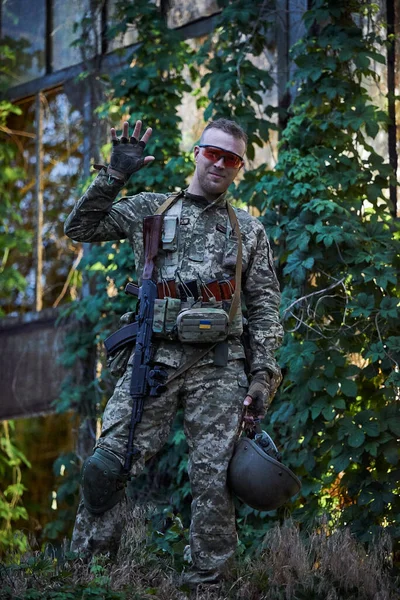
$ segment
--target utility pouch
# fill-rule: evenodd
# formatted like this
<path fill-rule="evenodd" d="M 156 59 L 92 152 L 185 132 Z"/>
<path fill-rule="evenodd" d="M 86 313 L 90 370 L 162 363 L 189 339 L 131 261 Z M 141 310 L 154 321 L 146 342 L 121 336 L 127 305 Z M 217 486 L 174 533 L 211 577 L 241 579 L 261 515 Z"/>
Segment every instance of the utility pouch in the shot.
<path fill-rule="evenodd" d="M 152 329 L 155 334 L 160 334 L 164 333 L 165 321 L 166 312 L 167 304 L 167 299 L 165 298 L 163 299 L 155 299 L 154 303 L 154 307 L 153 322 Z"/>
<path fill-rule="evenodd" d="M 211 308 L 192 308 L 180 312 L 177 319 L 177 330 L 179 341 L 186 343 L 213 343 L 225 340 L 228 333 L 228 315 L 223 309 Z"/>
<path fill-rule="evenodd" d="M 167 334 L 171 334 L 175 329 L 178 315 L 181 309 L 181 299 L 168 297 L 167 299 L 167 303 L 165 319 L 165 323 L 164 327 Z"/>
<path fill-rule="evenodd" d="M 164 259 L 164 267 L 170 267 L 177 266 L 178 262 L 179 233 L 179 220 L 177 216 L 167 215 L 164 218 L 164 226 L 162 236 L 162 248 L 165 254 Z"/>
<path fill-rule="evenodd" d="M 128 362 L 134 346 L 134 343 L 129 343 L 124 346 L 118 350 L 112 355 L 108 357 L 107 362 L 107 366 L 112 376 L 119 378 L 124 374 L 127 368 Z"/>

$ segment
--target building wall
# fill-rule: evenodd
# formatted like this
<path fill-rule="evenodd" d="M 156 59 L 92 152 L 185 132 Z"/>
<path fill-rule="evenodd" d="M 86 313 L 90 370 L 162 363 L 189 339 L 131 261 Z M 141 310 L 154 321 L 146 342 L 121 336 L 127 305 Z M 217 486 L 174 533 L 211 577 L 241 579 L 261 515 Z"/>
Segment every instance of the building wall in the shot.
<path fill-rule="evenodd" d="M 60 384 L 68 373 L 58 361 L 63 351 L 65 336 L 68 329 L 72 326 L 67 324 L 57 326 L 56 321 L 59 316 L 59 309 L 47 309 L 40 312 L 23 315 L 19 317 L 8 317 L 0 320 L 0 346 L 1 350 L 0 371 L 1 386 L 0 393 L 0 420 L 12 419 L 23 416 L 44 414 L 54 411 L 53 402 L 58 398 L 60 391 Z"/>

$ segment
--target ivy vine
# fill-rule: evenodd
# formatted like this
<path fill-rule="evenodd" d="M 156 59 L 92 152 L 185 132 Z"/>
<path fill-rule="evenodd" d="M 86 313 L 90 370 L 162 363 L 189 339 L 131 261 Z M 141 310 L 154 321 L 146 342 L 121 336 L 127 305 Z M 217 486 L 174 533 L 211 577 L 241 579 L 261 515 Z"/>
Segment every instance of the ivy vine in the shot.
<path fill-rule="evenodd" d="M 27 284 L 26 280 L 13 266 L 14 255 L 27 255 L 31 250 L 31 239 L 28 233 L 19 227 L 22 221 L 20 214 L 20 198 L 15 192 L 15 184 L 25 176 L 24 169 L 15 167 L 15 158 L 19 150 L 17 137 L 7 126 L 7 121 L 11 114 L 21 114 L 21 109 L 7 99 L 4 94 L 11 82 L 11 75 L 27 64 L 27 59 L 24 53 L 25 45 L 23 41 L 16 44 L 13 40 L 3 38 L 0 44 L 0 161 L 2 165 L 0 176 L 0 192 L 2 200 L 0 206 L 0 317 L 4 316 L 10 303 L 18 291 L 24 290 Z M 2 421 L 0 425 L 0 474 L 2 481 L 0 492 L 0 556 L 16 551 L 24 551 L 28 546 L 27 537 L 18 527 L 28 516 L 22 502 L 22 497 L 25 490 L 22 480 L 22 466 L 30 467 L 30 463 L 14 442 L 14 421 Z"/>
<path fill-rule="evenodd" d="M 362 32 L 363 18 L 372 14 L 375 8 L 358 2 L 317 0 L 303 18 L 308 32 L 293 50 L 293 57 L 297 66 L 296 83 L 297 93 L 282 140 L 276 172 L 266 172 L 259 179 L 254 191 L 262 197 L 263 221 L 272 239 L 282 275 L 283 295 L 282 314 L 287 333 L 278 358 L 285 374 L 284 383 L 270 418 L 283 446 L 285 458 L 303 479 L 303 489 L 294 516 L 301 521 L 309 521 L 324 511 L 347 525 L 364 541 L 373 538 L 383 526 L 397 539 L 399 531 L 398 462 L 400 359 L 398 276 L 399 270 L 398 244 L 399 234 L 398 222 L 393 221 L 387 192 L 393 173 L 376 147 L 376 136 L 387 124 L 387 114 L 373 103 L 368 90 L 369 81 L 378 81 L 373 62 L 383 63 L 383 42 L 374 31 Z"/>

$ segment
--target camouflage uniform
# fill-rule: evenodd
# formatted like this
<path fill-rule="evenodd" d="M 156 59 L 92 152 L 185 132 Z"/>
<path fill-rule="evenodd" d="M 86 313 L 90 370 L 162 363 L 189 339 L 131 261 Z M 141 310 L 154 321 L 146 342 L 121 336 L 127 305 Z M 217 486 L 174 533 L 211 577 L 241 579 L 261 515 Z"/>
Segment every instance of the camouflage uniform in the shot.
<path fill-rule="evenodd" d="M 140 458 L 133 463 L 132 474 L 136 475 L 142 470 L 145 461 L 160 450 L 167 439 L 179 402 L 184 406 L 184 426 L 189 448 L 189 473 L 193 498 L 190 537 L 192 559 L 200 581 L 208 578 L 208 573 L 217 574 L 236 548 L 236 538 L 233 503 L 226 482 L 227 468 L 238 432 L 248 383 L 244 370 L 244 350 L 238 336 L 228 338 L 228 364 L 224 367 L 215 367 L 212 351 L 182 375 L 171 382 L 166 393 L 159 397 L 146 399 L 142 421 L 135 430 L 135 446 L 141 450 Z M 232 278 L 235 273 L 238 240 L 230 234 L 230 225 L 227 215 L 225 194 L 213 202 L 185 192 L 182 202 L 177 248 L 172 252 L 161 251 L 155 265 L 159 280 L 175 278 L 178 272 L 183 282 L 194 279 L 208 281 L 217 277 Z M 280 371 L 273 355 L 280 342 L 282 331 L 279 321 L 279 287 L 273 265 L 272 253 L 262 224 L 243 210 L 235 209 L 239 221 L 243 247 L 243 265 L 242 288 L 249 321 L 249 338 L 252 358 L 251 371 L 268 371 L 274 388 L 280 377 Z M 74 240 L 85 242 L 128 239 L 133 248 L 138 273 L 142 272 L 144 260 L 143 237 L 143 217 L 154 214 L 168 196 L 163 194 L 144 193 L 114 201 L 122 185 L 114 180 L 109 181 L 103 170 L 76 205 L 65 225 L 65 233 Z M 131 402 L 129 390 L 132 356 L 126 371 L 119 380 L 104 412 L 102 433 L 96 445 L 114 453 L 122 462 L 126 449 Z M 80 504 L 73 537 L 73 549 L 94 552 L 110 550 L 112 542 L 117 548 L 121 532 L 118 505 L 100 516 L 92 515 Z M 158 340 L 155 362 L 168 366 L 170 373 L 186 362 L 196 350 L 196 346 L 168 340 Z"/>

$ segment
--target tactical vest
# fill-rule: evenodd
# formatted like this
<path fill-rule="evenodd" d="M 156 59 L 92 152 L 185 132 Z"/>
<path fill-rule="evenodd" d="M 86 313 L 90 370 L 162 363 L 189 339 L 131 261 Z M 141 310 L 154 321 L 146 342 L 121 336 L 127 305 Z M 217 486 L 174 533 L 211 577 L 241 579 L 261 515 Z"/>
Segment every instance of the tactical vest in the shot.
<path fill-rule="evenodd" d="M 174 340 L 178 339 L 185 343 L 216 343 L 224 340 L 230 336 L 239 336 L 243 333 L 242 316 L 240 302 L 241 293 L 242 245 L 239 223 L 235 212 L 231 205 L 227 203 L 229 225 L 238 239 L 238 251 L 234 278 L 208 281 L 194 280 L 186 282 L 176 277 L 177 258 L 179 237 L 180 217 L 182 209 L 182 193 L 170 195 L 154 214 L 165 214 L 162 238 L 162 248 L 164 252 L 164 263 L 162 271 L 164 275 L 158 283 L 158 297 L 155 301 L 153 331 L 156 337 Z"/>

